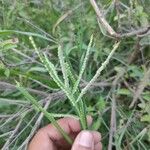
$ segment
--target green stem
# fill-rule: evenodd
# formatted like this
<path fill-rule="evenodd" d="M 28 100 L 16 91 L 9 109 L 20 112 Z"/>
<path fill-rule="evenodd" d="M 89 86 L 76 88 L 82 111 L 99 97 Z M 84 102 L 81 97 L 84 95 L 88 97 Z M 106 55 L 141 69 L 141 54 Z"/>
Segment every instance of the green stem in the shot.
<path fill-rule="evenodd" d="M 43 113 L 48 120 L 54 125 L 65 139 L 69 144 L 72 144 L 73 142 L 71 138 L 69 136 L 59 125 L 52 115 L 49 113 L 44 109 L 43 108 L 34 98 L 34 97 L 31 96 L 28 92 L 29 91 L 27 91 L 22 87 L 20 87 L 20 85 L 17 81 L 17 87 L 20 92 L 24 95 L 26 99 L 30 101 L 39 111 L 43 112 Z"/>

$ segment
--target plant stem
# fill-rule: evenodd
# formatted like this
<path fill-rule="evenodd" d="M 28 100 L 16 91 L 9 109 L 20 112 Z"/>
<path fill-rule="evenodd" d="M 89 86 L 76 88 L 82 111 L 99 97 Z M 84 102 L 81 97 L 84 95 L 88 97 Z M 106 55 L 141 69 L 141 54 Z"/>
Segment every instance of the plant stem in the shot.
<path fill-rule="evenodd" d="M 72 144 L 73 142 L 71 138 L 69 136 L 59 125 L 52 115 L 45 110 L 34 98 L 35 97 L 32 97 L 23 87 L 22 88 L 18 82 L 17 83 L 17 87 L 20 92 L 24 95 L 26 99 L 30 101 L 36 108 L 37 109 L 42 112 L 43 112 L 43 113 L 48 120 L 55 126 L 53 127 L 56 127 L 61 134 L 69 144 Z"/>
<path fill-rule="evenodd" d="M 107 58 L 102 64 L 100 68 L 99 68 L 94 76 L 86 86 L 84 89 L 83 88 L 80 94 L 79 97 L 78 97 L 76 102 L 78 102 L 87 91 L 91 85 L 95 82 L 101 73 L 105 68 L 109 62 L 110 59 L 118 47 L 120 43 L 121 42 L 119 42 L 115 44 L 113 49 L 110 53 Z"/>

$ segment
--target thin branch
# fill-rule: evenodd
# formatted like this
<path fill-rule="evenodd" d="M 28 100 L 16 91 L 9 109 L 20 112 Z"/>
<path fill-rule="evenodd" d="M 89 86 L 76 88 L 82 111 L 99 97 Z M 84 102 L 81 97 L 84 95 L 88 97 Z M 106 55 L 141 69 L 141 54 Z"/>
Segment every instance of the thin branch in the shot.
<path fill-rule="evenodd" d="M 48 97 L 52 98 L 52 100 L 60 99 L 64 99 L 63 98 L 64 93 L 62 91 L 58 91 L 53 93 L 48 93 L 41 91 L 29 88 L 27 88 L 27 91 L 32 92 L 30 93 L 36 94 L 40 96 L 44 96 L 44 100 L 47 96 Z M 7 90 L 16 90 L 16 86 L 6 82 L 0 81 L 0 91 Z M 90 89 L 98 87 L 108 87 L 112 85 L 110 82 L 103 81 L 101 82 L 96 82 L 91 84 L 91 88 Z M 87 82 L 83 83 L 82 84 L 81 82 L 80 87 L 83 88 L 89 83 Z M 15 101 L 18 102 L 20 101 Z"/>
<path fill-rule="evenodd" d="M 36 55 L 35 54 L 34 58 L 29 56 L 18 50 L 14 48 L 11 49 L 16 53 L 20 55 L 28 60 L 32 61 L 30 62 L 35 62 L 40 65 L 43 65 L 38 61 L 35 59 L 39 57 Z"/>
<path fill-rule="evenodd" d="M 140 37 L 145 34 L 148 33 L 150 34 L 149 32 L 150 30 L 150 26 L 146 27 L 144 27 L 130 32 L 128 33 L 124 33 L 121 35 L 120 36 L 121 38 L 126 37 L 130 37 L 136 35 Z"/>
<path fill-rule="evenodd" d="M 118 26 L 118 31 L 120 31 L 121 27 L 120 15 L 119 6 L 119 0 L 114 0 L 115 7 L 117 12 Z"/>
<path fill-rule="evenodd" d="M 137 38 L 134 50 L 133 51 L 130 55 L 130 57 L 128 57 L 128 62 L 126 63 L 131 64 L 137 59 L 137 58 L 141 50 L 140 42 L 141 38 L 137 37 Z"/>
<path fill-rule="evenodd" d="M 117 72 L 119 73 L 117 74 L 115 79 L 114 80 L 112 84 L 112 86 L 111 90 L 110 90 L 112 94 L 112 98 L 111 101 L 112 99 L 111 113 L 110 128 L 109 135 L 109 139 L 108 150 L 112 150 L 113 140 L 113 138 L 116 132 L 116 107 L 117 109 L 116 105 L 116 101 L 115 90 L 118 83 L 120 79 L 124 74 L 124 71 L 119 71 L 121 72 Z"/>
<path fill-rule="evenodd" d="M 30 125 L 31 127 L 31 124 L 36 117 L 38 113 L 35 113 L 34 115 L 29 121 L 26 125 L 21 131 L 20 129 L 20 133 L 19 131 L 17 135 L 16 133 L 16 136 L 12 139 L 8 145 L 9 148 L 20 136 Z M 27 115 L 28 111 L 26 114 L 23 115 Z M 17 150 L 18 150 L 18 149 L 17 148 Z"/>
<path fill-rule="evenodd" d="M 94 84 L 97 79 L 100 75 L 103 70 L 105 69 L 111 58 L 115 52 L 116 50 L 119 46 L 120 42 L 119 42 L 115 44 L 112 50 L 106 59 L 98 69 L 93 77 L 90 81 L 82 90 L 76 101 L 77 102 L 81 99 L 83 95 L 87 92 L 92 84 Z"/>
<path fill-rule="evenodd" d="M 16 113 L 15 114 L 11 114 L 13 115 L 5 121 L 1 126 L 0 124 L 0 130 L 8 123 L 17 118 L 23 114 L 28 113 L 32 111 L 31 107 L 30 109 L 22 109 Z"/>
<path fill-rule="evenodd" d="M 0 98 L 0 102 L 3 102 L 7 104 L 17 105 L 21 106 L 25 106 L 27 104 L 31 104 L 27 101 L 20 100 L 10 99 L 4 98 Z"/>
<path fill-rule="evenodd" d="M 32 128 L 32 129 L 29 135 L 24 142 L 23 142 L 19 148 L 20 149 L 22 149 L 25 145 L 26 148 L 24 149 L 27 149 L 27 147 L 31 138 L 32 138 L 35 133 L 39 127 L 44 116 L 43 112 L 42 114 L 41 112 L 33 127 Z M 51 98 L 50 100 L 49 98 L 44 107 L 45 110 L 47 110 L 51 102 Z"/>
<path fill-rule="evenodd" d="M 108 150 L 112 150 L 113 138 L 115 134 L 116 130 L 116 103 L 115 96 L 116 95 L 112 94 L 112 100 L 111 115 L 110 128 L 109 135 L 109 139 Z"/>
<path fill-rule="evenodd" d="M 9 118 L 13 116 L 13 114 L 0 114 L 0 119 L 3 118 L 4 119 L 5 118 Z"/>
<path fill-rule="evenodd" d="M 68 11 L 59 18 L 56 22 L 53 27 L 52 32 L 54 34 L 57 27 L 57 26 L 69 16 L 77 9 L 81 7 L 84 3 L 81 3 L 74 8 Z"/>
<path fill-rule="evenodd" d="M 115 38 L 119 38 L 130 37 L 135 35 L 140 36 L 150 34 L 150 26 L 149 26 L 142 28 L 126 33 L 120 34 L 115 31 L 108 22 L 105 18 L 103 14 L 102 15 L 102 10 L 100 9 L 95 1 L 96 0 L 90 0 L 91 4 L 95 11 L 97 16 L 98 16 L 98 18 L 100 22 L 109 34 L 111 36 Z"/>
<path fill-rule="evenodd" d="M 16 90 L 16 86 L 6 82 L 0 81 L 0 91 L 7 90 Z M 40 96 L 44 96 L 44 97 L 48 96 L 48 93 L 41 91 L 29 88 L 27 88 L 28 91 L 32 93 L 36 94 Z"/>
<path fill-rule="evenodd" d="M 7 150 L 9 147 L 8 146 L 10 142 L 18 131 L 19 129 L 22 124 L 22 122 L 23 118 L 21 118 L 16 127 L 6 142 L 3 146 L 2 150 Z"/>
<path fill-rule="evenodd" d="M 17 67 L 29 64 L 31 64 L 35 63 L 35 61 L 31 62 L 33 61 L 29 61 L 27 60 L 23 62 L 16 64 L 6 63 L 8 62 L 4 61 L 0 56 L 0 61 L 2 61 L 2 62 L 6 67 L 11 68 Z"/>
<path fill-rule="evenodd" d="M 38 31 L 39 31 L 43 34 L 55 41 L 56 41 L 56 38 L 51 35 L 39 27 L 32 22 L 34 21 L 28 20 L 25 18 L 17 17 L 17 19 L 18 19 L 25 22 L 26 23 L 37 30 Z"/>
<path fill-rule="evenodd" d="M 95 0 L 90 0 L 91 4 L 93 7 L 98 17 L 100 22 L 111 36 L 118 37 L 118 35 L 114 30 L 109 24 L 104 17 L 104 14 L 103 16 L 102 12 L 98 7 L 97 2 L 96 4 Z"/>
<path fill-rule="evenodd" d="M 8 131 L 10 132 L 5 132 L 5 133 L 0 135 L 0 138 L 6 137 L 10 136 L 13 132 L 14 131 Z"/>
<path fill-rule="evenodd" d="M 136 91 L 135 92 L 133 96 L 133 99 L 129 107 L 130 108 L 132 108 L 135 104 L 139 98 L 142 93 L 144 89 L 147 85 L 149 82 L 148 81 L 150 78 L 150 68 L 149 68 L 144 75 L 143 79 L 141 81 L 138 86 Z"/>

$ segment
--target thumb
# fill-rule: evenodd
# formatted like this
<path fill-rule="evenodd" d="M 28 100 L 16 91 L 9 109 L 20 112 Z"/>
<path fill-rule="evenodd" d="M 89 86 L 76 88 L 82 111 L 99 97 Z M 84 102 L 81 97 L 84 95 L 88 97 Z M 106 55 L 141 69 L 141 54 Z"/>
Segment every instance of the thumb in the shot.
<path fill-rule="evenodd" d="M 91 132 L 89 131 L 83 130 L 85 131 L 81 131 L 77 136 L 74 142 L 71 150 L 94 150 L 94 138 Z"/>

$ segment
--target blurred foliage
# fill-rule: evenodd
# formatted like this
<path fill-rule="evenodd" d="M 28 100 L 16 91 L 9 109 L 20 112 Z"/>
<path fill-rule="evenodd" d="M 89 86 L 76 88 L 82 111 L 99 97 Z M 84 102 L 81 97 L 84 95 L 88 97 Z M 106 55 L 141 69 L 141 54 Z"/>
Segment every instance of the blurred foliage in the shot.
<path fill-rule="evenodd" d="M 105 31 L 99 27 L 96 19 L 96 15 L 89 1 L 85 0 L 26 0 L 23 2 L 20 0 L 0 0 L 0 82 L 6 82 L 15 85 L 15 80 L 19 81 L 24 87 L 37 90 L 41 92 L 50 93 L 56 92 L 60 90 L 56 83 L 49 76 L 36 54 L 29 39 L 29 36 L 35 34 L 33 37 L 37 46 L 41 52 L 45 52 L 49 56 L 50 60 L 54 63 L 60 77 L 62 78 L 58 61 L 57 53 L 58 43 L 62 43 L 66 57 L 72 65 L 74 73 L 77 76 L 82 65 L 83 60 L 89 41 L 91 34 L 94 34 L 94 45 L 92 48 L 88 64 L 83 76 L 83 83 L 88 82 L 93 76 L 101 64 L 106 58 L 110 52 L 115 40 L 104 35 Z M 121 149 L 146 150 L 150 149 L 150 108 L 150 80 L 140 96 L 140 98 L 134 108 L 128 109 L 133 97 L 133 92 L 138 86 L 139 82 L 143 79 L 145 71 L 150 67 L 150 35 L 139 38 L 135 36 L 122 39 L 121 45 L 111 60 L 110 63 L 100 76 L 97 82 L 108 82 L 110 86 L 105 87 L 101 86 L 90 90 L 85 96 L 87 107 L 88 115 L 92 115 L 94 121 L 91 128 L 102 133 L 102 140 L 104 149 L 107 149 L 109 136 L 111 107 L 111 85 L 118 72 L 125 72 L 118 83 L 114 92 L 116 96 L 117 108 L 117 129 L 114 141 L 117 150 Z M 0 84 L 0 149 L 6 142 L 20 120 L 22 121 L 19 131 L 9 143 L 10 149 L 16 150 L 20 148 L 34 126 L 39 114 L 35 112 L 19 91 L 12 89 L 4 89 Z M 99 7 L 103 9 L 106 18 L 110 24 L 117 32 L 124 33 L 132 31 L 149 25 L 150 17 L 150 0 L 120 0 L 120 5 L 119 10 L 120 14 L 118 18 L 117 12 L 113 4 L 113 0 L 97 0 Z M 51 103 L 48 109 L 48 112 L 68 114 L 72 114 L 73 110 L 67 100 L 63 102 L 61 98 Z M 129 63 L 130 58 L 136 49 L 139 51 L 135 58 Z M 73 11 L 58 24 L 56 25 L 57 21 L 63 16 L 67 14 L 71 10 Z M 41 123 L 41 127 L 48 123 L 48 119 L 44 118 Z M 40 101 L 44 97 L 36 94 L 32 94 Z M 21 101 L 15 103 L 17 100 Z M 148 132 L 141 132 L 146 130 Z"/>

